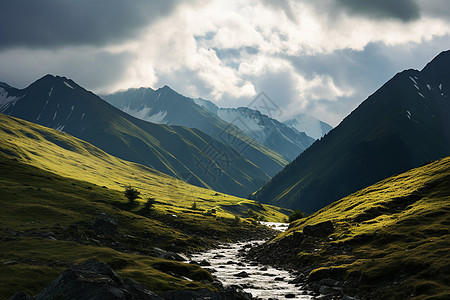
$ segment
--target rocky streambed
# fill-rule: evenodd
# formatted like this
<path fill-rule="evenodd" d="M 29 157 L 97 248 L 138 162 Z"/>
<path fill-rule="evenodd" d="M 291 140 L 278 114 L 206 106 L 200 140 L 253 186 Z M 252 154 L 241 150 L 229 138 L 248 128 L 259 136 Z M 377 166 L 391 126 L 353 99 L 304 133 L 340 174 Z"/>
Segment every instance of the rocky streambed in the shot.
<path fill-rule="evenodd" d="M 247 259 L 245 254 L 252 248 L 261 245 L 265 241 L 258 241 L 224 244 L 215 249 L 192 255 L 189 262 L 197 264 L 210 271 L 214 277 L 225 286 L 236 286 L 242 288 L 246 293 L 251 293 L 254 298 L 261 299 L 314 299 L 318 294 L 307 290 L 303 288 L 301 280 L 296 273 L 281 269 L 277 269 L 270 266 L 261 264 L 258 262 Z M 288 224 L 278 223 L 267 223 L 265 224 L 279 230 L 286 230 Z"/>

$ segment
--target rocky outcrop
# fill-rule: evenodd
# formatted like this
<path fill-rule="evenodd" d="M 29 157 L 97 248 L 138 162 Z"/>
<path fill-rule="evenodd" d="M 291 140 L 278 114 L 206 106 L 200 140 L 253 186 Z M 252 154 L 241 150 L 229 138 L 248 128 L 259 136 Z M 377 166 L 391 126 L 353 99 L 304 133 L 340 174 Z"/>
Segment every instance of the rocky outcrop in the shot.
<path fill-rule="evenodd" d="M 104 213 L 100 213 L 96 218 L 93 225 L 93 230 L 94 230 L 96 234 L 113 234 L 117 233 L 118 219 L 115 217 L 111 215 Z"/>
<path fill-rule="evenodd" d="M 245 293 L 240 287 L 233 286 L 224 288 L 220 286 L 220 292 L 213 292 L 207 289 L 172 291 L 166 292 L 162 297 L 158 296 L 143 285 L 129 278 L 122 279 L 110 266 L 95 259 L 90 259 L 65 271 L 40 292 L 35 298 L 22 291 L 15 294 L 8 300 L 44 300 L 48 299 L 75 300 L 151 300 L 191 300 L 203 299 L 220 300 L 249 300 L 253 299 L 250 293 Z"/>
<path fill-rule="evenodd" d="M 334 232 L 334 227 L 332 222 L 328 220 L 314 225 L 306 225 L 303 229 L 303 233 L 306 235 L 318 237 L 327 236 L 330 234 Z"/>
<path fill-rule="evenodd" d="M 215 293 L 207 289 L 201 289 L 193 291 L 174 291 L 166 292 L 163 296 L 164 299 L 169 300 L 198 300 L 202 299 L 215 300 L 250 300 L 254 299 L 251 294 L 243 291 L 240 287 L 236 286 L 229 286 L 222 291 Z"/>
<path fill-rule="evenodd" d="M 105 263 L 101 263 L 94 259 L 90 259 L 67 270 L 54 280 L 35 297 L 34 300 L 57 299 L 84 299 L 99 300 L 103 299 L 152 300 L 158 300 L 162 299 L 144 286 L 137 282 L 131 279 L 123 279 Z M 17 293 L 12 299 L 16 299 Z M 18 299 L 28 299 L 26 298 L 17 298 Z"/>
<path fill-rule="evenodd" d="M 25 292 L 23 291 L 19 291 L 21 292 L 18 292 L 9 299 L 10 300 L 33 300 L 33 297 L 32 297 Z"/>

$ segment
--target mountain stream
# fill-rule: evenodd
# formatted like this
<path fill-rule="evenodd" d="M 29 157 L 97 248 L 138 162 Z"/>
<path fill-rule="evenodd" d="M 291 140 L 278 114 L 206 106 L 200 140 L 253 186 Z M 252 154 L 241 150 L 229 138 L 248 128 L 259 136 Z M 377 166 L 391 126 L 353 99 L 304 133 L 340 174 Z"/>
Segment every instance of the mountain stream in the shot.
<path fill-rule="evenodd" d="M 242 287 L 244 291 L 250 293 L 257 299 L 284 299 L 288 298 L 295 299 L 314 299 L 309 292 L 294 284 L 289 282 L 296 278 L 294 275 L 285 270 L 277 269 L 270 266 L 262 265 L 256 262 L 246 260 L 240 253 L 249 250 L 251 244 L 253 247 L 266 241 L 252 241 L 246 242 L 224 244 L 217 248 L 196 254 L 193 254 L 190 258 L 191 262 L 194 261 L 201 264 L 206 269 L 210 271 L 224 286 L 237 285 Z M 281 223 L 263 223 L 266 225 L 278 230 L 283 231 L 287 229 L 287 224 Z"/>

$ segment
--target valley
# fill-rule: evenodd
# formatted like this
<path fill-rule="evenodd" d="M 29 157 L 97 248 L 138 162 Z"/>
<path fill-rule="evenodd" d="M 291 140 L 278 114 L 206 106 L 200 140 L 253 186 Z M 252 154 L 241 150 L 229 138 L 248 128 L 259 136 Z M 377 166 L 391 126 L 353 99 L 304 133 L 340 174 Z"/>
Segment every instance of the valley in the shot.
<path fill-rule="evenodd" d="M 0 149 L 2 204 L 1 215 L 1 260 L 2 282 L 0 296 L 8 298 L 21 289 L 35 295 L 63 270 L 91 257 L 112 264 L 120 275 L 132 278 L 159 293 L 170 290 L 205 287 L 215 292 L 210 274 L 197 267 L 177 262 L 175 252 L 190 252 L 211 247 L 220 242 L 269 236 L 274 233 L 247 219 L 250 208 L 257 216 L 272 221 L 281 221 L 286 215 L 274 207 L 260 205 L 254 201 L 221 194 L 213 191 L 195 187 L 138 164 L 127 162 L 111 156 L 89 144 L 61 132 L 0 114 L 2 144 Z M 130 183 L 141 191 L 142 199 L 132 203 L 126 200 L 122 190 Z M 95 224 L 103 214 L 116 221 L 116 228 L 100 232 Z M 155 206 L 146 211 L 144 205 L 146 198 L 156 198 Z M 188 277 L 180 279 L 181 274 Z M 192 283 L 192 279 L 199 281 Z"/>
<path fill-rule="evenodd" d="M 0 299 L 21 300 L 61 299 L 214 299 L 219 300 L 284 299 L 450 299 L 450 100 L 446 98 L 450 83 L 450 51 L 443 51 L 419 71 L 410 69 L 399 72 L 366 99 L 334 128 L 324 122 L 305 114 L 297 113 L 283 121 L 257 110 L 255 105 L 225 108 L 205 99 L 185 97 L 167 86 L 159 89 L 139 88 L 99 96 L 63 76 L 46 75 L 22 90 L 0 82 Z M 288 223 L 284 232 L 274 230 L 269 222 Z"/>

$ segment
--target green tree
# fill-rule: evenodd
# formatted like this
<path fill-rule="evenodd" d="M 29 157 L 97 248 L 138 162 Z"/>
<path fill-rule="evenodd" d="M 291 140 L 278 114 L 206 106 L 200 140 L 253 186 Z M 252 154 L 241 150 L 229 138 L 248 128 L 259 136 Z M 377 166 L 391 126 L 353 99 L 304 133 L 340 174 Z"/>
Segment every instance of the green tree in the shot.
<path fill-rule="evenodd" d="M 249 218 L 253 218 L 255 219 L 257 218 L 257 214 L 254 210 L 250 209 L 247 211 L 247 215 Z"/>
<path fill-rule="evenodd" d="M 288 222 L 290 223 L 298 219 L 299 219 L 303 218 L 307 216 L 304 212 L 302 212 L 298 209 L 296 209 L 293 213 L 289 215 Z"/>
<path fill-rule="evenodd" d="M 154 198 L 148 198 L 144 205 L 144 210 L 147 214 L 148 213 L 154 208 L 154 203 L 155 205 L 156 201 Z"/>
<path fill-rule="evenodd" d="M 195 210 L 199 209 L 197 207 L 197 205 L 196 201 L 194 201 L 191 207 L 191 209 Z"/>
<path fill-rule="evenodd" d="M 136 199 L 141 198 L 139 195 L 140 195 L 140 191 L 139 191 L 135 188 L 130 185 L 128 185 L 125 189 L 124 193 L 126 197 L 129 201 L 129 203 L 134 203 Z"/>

